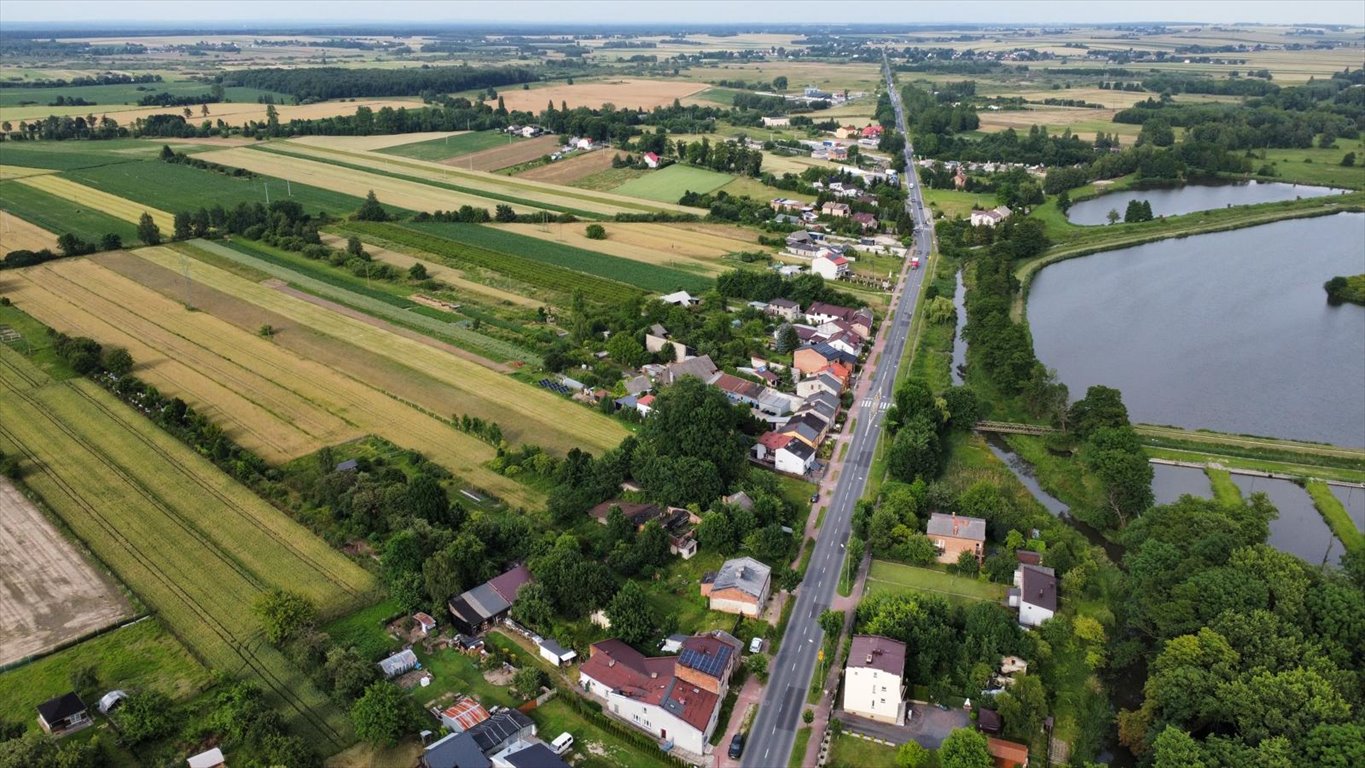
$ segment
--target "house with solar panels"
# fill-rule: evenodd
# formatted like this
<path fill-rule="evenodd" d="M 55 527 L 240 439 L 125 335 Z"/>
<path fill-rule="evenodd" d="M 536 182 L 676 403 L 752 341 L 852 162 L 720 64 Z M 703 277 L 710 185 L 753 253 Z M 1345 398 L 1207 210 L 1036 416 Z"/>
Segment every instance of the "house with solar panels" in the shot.
<path fill-rule="evenodd" d="M 517 565 L 500 575 L 451 599 L 447 604 L 457 632 L 467 635 L 477 635 L 491 624 L 499 621 L 507 615 L 521 588 L 531 581 L 532 577 L 525 565 Z"/>
<path fill-rule="evenodd" d="M 721 702 L 728 691 L 729 680 L 739 661 L 742 644 L 728 633 L 718 630 L 684 639 L 678 656 L 647 657 L 622 641 L 613 639 L 592 644 L 590 658 L 580 668 L 580 686 L 602 702 L 604 712 L 656 737 L 661 743 L 702 757 L 710 737 L 717 725 Z"/>

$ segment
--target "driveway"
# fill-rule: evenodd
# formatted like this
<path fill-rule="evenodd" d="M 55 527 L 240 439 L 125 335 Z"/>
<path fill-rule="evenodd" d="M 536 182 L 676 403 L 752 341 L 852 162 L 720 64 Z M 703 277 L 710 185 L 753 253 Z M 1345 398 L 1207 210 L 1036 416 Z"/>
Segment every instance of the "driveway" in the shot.
<path fill-rule="evenodd" d="M 846 729 L 863 735 L 884 740 L 898 745 L 913 740 L 930 749 L 937 749 L 953 730 L 970 726 L 970 718 L 967 712 L 961 709 L 942 710 L 933 705 L 913 702 L 908 705 L 908 723 L 902 727 L 858 717 L 844 712 L 837 713 L 837 718 L 843 722 Z"/>

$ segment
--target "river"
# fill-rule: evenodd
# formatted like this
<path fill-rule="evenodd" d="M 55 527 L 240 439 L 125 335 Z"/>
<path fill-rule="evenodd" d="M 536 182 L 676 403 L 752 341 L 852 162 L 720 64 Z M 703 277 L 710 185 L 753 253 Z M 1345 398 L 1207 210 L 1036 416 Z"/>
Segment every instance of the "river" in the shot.
<path fill-rule="evenodd" d="M 1156 187 L 1133 189 L 1110 193 L 1076 203 L 1066 212 L 1070 223 L 1081 225 L 1107 225 L 1107 214 L 1114 209 L 1122 217 L 1129 202 L 1133 200 L 1145 200 L 1150 202 L 1154 216 L 1172 216 L 1227 207 L 1317 197 L 1344 192 L 1334 188 L 1273 182 L 1201 182 L 1172 187 Z"/>
<path fill-rule="evenodd" d="M 1365 273 L 1365 214 L 1347 213 L 1162 241 L 1061 262 L 1040 270 L 1028 298 L 1028 318 L 1037 355 L 1069 388 L 1073 399 L 1083 396 L 1089 385 L 1102 384 L 1119 388 L 1134 421 L 1365 447 L 1365 306 L 1328 306 L 1321 284 L 1332 276 Z"/>

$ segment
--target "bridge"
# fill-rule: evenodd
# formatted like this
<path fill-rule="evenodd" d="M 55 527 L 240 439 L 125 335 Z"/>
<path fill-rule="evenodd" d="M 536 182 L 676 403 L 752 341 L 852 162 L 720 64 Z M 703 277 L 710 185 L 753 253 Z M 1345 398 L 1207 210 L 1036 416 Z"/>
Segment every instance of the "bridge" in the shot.
<path fill-rule="evenodd" d="M 991 421 L 978 421 L 974 427 L 975 431 L 988 433 L 1036 435 L 1045 435 L 1057 433 L 1061 430 L 1049 426 L 1033 424 Z"/>

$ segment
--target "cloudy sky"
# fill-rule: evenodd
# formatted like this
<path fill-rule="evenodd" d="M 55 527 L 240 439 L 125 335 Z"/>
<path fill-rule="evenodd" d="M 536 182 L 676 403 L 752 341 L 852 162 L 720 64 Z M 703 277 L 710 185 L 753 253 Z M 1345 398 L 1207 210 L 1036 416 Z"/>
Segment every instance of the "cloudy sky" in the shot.
<path fill-rule="evenodd" d="M 188 25 L 225 22 L 254 25 L 283 22 L 329 23 L 388 22 L 478 23 L 507 22 L 594 24 L 688 21 L 706 23 L 770 21 L 792 22 L 987 23 L 1070 23 L 1165 21 L 1279 23 L 1321 23 L 1365 25 L 1365 0 L 1048 0 L 1041 2 L 1022 0 L 845 0 L 841 2 L 808 2 L 804 0 L 622 0 L 505 0 L 498 2 L 451 0 L 116 0 L 3 0 L 0 4 L 0 22 L 149 23 Z"/>

